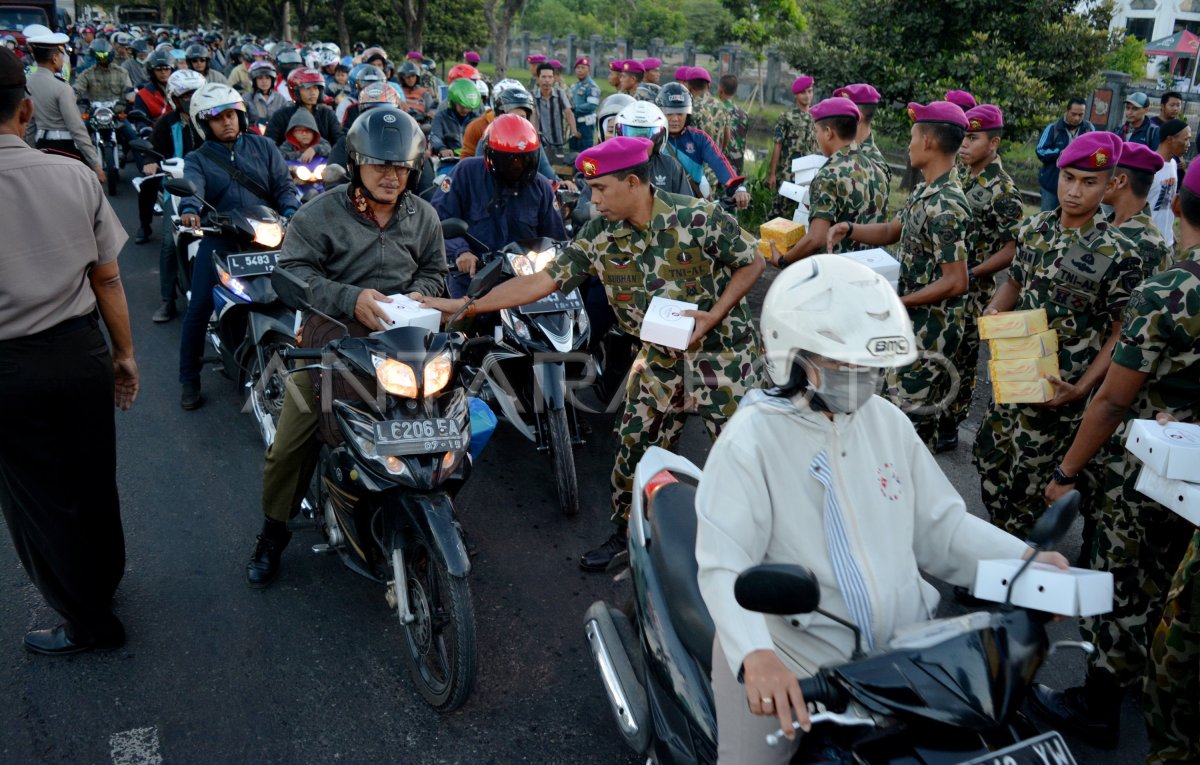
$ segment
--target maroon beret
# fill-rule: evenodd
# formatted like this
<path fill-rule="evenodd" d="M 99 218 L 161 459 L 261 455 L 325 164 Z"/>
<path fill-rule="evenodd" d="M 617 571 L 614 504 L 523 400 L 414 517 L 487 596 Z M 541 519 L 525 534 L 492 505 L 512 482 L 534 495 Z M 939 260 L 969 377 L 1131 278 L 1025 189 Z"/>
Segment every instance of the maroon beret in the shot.
<path fill-rule="evenodd" d="M 638 73 L 644 73 L 644 68 L 641 62 L 637 60 L 627 60 L 622 62 L 621 72 Z"/>
<path fill-rule="evenodd" d="M 472 64 L 476 64 L 480 63 L 481 59 L 480 54 L 473 50 L 471 51 L 466 51 L 464 54 L 464 59 L 467 63 Z"/>
<path fill-rule="evenodd" d="M 556 59 L 550 59 L 546 62 L 553 68 L 557 71 L 561 71 L 563 68 L 562 62 Z"/>
<path fill-rule="evenodd" d="M 610 63 L 610 71 L 616 72 L 620 72 L 624 63 L 624 60 L 615 60 Z"/>
<path fill-rule="evenodd" d="M 1117 164 L 1122 167 L 1155 174 L 1164 166 L 1164 159 L 1157 152 L 1142 144 L 1129 142 L 1123 144 Z"/>
<path fill-rule="evenodd" d="M 955 104 L 964 110 L 973 108 L 977 105 L 977 101 L 971 93 L 963 90 L 950 90 L 945 93 L 945 100 Z"/>
<path fill-rule="evenodd" d="M 793 94 L 798 94 L 808 89 L 813 86 L 814 80 L 811 76 L 801 75 L 795 79 L 792 85 L 792 90 Z"/>
<path fill-rule="evenodd" d="M 657 69 L 661 67 L 662 63 L 661 59 L 654 57 L 649 57 L 642 60 L 641 62 L 645 71 L 649 71 L 653 69 Z"/>
<path fill-rule="evenodd" d="M 967 131 L 986 131 L 1002 129 L 1004 125 L 1002 112 L 997 106 L 989 104 L 982 104 L 968 110 L 965 115 L 968 123 Z"/>
<path fill-rule="evenodd" d="M 857 120 L 861 120 L 861 113 L 856 104 L 847 98 L 839 97 L 834 97 L 823 100 L 809 109 L 809 114 L 814 121 L 837 117 L 852 117 Z"/>
<path fill-rule="evenodd" d="M 647 163 L 653 142 L 646 138 L 617 136 L 579 153 L 575 162 L 576 169 L 587 179 L 592 179 L 616 172 L 626 170 Z"/>
<path fill-rule="evenodd" d="M 963 111 L 959 106 L 947 101 L 934 101 L 925 106 L 915 102 L 910 102 L 907 107 L 907 112 L 911 120 L 918 123 L 939 123 L 955 125 L 965 130 L 967 126 L 967 120 Z"/>
<path fill-rule="evenodd" d="M 590 67 L 590 59 L 585 56 L 577 59 L 574 65 L 576 67 L 582 65 Z"/>
<path fill-rule="evenodd" d="M 881 98 L 880 94 L 872 85 L 864 83 L 846 85 L 833 91 L 833 96 L 847 98 L 857 105 L 865 105 L 878 104 Z"/>
<path fill-rule="evenodd" d="M 541 64 L 546 62 L 546 56 L 542 54 L 531 54 L 527 56 L 527 64 Z"/>
<path fill-rule="evenodd" d="M 1085 134 L 1074 140 L 1061 152 L 1056 165 L 1060 169 L 1070 167 L 1090 171 L 1104 170 L 1116 163 L 1121 154 L 1122 140 L 1117 134 L 1101 131 L 1097 131 Z"/>
<path fill-rule="evenodd" d="M 1183 185 L 1190 193 L 1200 196 L 1200 162 L 1194 161 L 1189 164 L 1183 180 Z"/>
<path fill-rule="evenodd" d="M 679 66 L 675 71 L 673 76 L 675 81 L 680 82 L 690 79 L 690 74 L 693 67 L 687 66 Z"/>
<path fill-rule="evenodd" d="M 691 67 L 688 71 L 688 80 L 701 80 L 707 82 L 711 82 L 711 77 L 708 71 L 703 67 Z"/>

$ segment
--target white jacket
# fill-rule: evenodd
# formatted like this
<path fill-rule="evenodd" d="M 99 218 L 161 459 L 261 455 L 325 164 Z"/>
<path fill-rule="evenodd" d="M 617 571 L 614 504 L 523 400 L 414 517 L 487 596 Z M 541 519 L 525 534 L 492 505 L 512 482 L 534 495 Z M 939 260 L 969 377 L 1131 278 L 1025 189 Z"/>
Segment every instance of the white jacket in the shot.
<path fill-rule="evenodd" d="M 821 667 L 848 662 L 855 644 L 850 630 L 820 615 L 770 616 L 743 610 L 734 599 L 734 582 L 741 571 L 760 563 L 799 563 L 811 569 L 821 584 L 821 609 L 853 622 L 838 587 L 827 550 L 824 527 L 825 487 L 809 474 L 809 466 L 821 449 L 826 449 L 854 556 L 870 590 L 875 646 L 883 646 L 902 627 L 932 618 L 940 599 L 935 588 L 921 578 L 920 570 L 957 585 L 971 585 L 979 559 L 1018 558 L 1028 550 L 1024 542 L 970 513 L 902 411 L 876 395 L 855 413 L 830 419 L 798 400 L 797 404 L 750 394 L 720 436 L 707 460 L 697 497 L 699 585 L 732 672 L 738 676 L 745 656 L 758 649 L 772 649 L 800 676 L 809 676 Z"/>

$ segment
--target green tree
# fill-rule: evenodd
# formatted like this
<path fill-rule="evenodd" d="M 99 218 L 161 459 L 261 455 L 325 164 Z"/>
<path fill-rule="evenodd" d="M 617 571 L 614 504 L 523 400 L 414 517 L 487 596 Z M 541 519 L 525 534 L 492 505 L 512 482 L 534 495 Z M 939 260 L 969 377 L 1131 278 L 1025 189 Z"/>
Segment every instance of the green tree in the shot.
<path fill-rule="evenodd" d="M 726 5 L 736 19 L 731 28 L 733 38 L 744 45 L 758 65 L 759 76 L 756 91 L 761 105 L 764 97 L 763 90 L 765 68 L 762 64 L 766 57 L 766 48 L 770 45 L 803 32 L 806 27 L 806 21 L 795 0 L 726 0 Z"/>
<path fill-rule="evenodd" d="M 1104 68 L 1108 70 L 1124 72 L 1136 79 L 1145 78 L 1148 58 L 1145 52 L 1145 43 L 1134 36 L 1117 33 L 1120 38 L 1120 44 L 1111 51 L 1104 61 Z"/>
<path fill-rule="evenodd" d="M 682 42 L 687 30 L 687 19 L 682 12 L 645 0 L 641 0 L 629 18 L 626 33 L 635 45 L 648 45 L 653 38 L 660 37 L 668 44 Z"/>
<path fill-rule="evenodd" d="M 729 30 L 734 22 L 734 17 L 720 0 L 684 0 L 681 7 L 687 23 L 684 39 L 692 40 L 699 50 L 709 53 L 715 53 L 718 48 L 729 41 Z"/>

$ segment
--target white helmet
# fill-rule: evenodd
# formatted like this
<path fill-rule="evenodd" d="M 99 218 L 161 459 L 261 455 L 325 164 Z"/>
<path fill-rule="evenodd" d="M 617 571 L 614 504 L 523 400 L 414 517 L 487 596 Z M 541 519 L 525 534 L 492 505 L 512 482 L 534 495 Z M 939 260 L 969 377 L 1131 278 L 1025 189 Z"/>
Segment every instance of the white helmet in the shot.
<path fill-rule="evenodd" d="M 304 66 L 313 69 L 319 69 L 321 65 L 320 62 L 319 52 L 311 49 L 304 55 Z"/>
<path fill-rule="evenodd" d="M 482 78 L 474 81 L 482 102 L 488 102 L 489 96 L 489 89 L 487 84 Z"/>
<path fill-rule="evenodd" d="M 512 89 L 526 90 L 523 84 L 517 80 L 510 78 L 505 78 L 496 83 L 493 87 L 493 98 L 498 97 L 501 92 Z"/>
<path fill-rule="evenodd" d="M 635 101 L 622 108 L 616 117 L 616 135 L 628 137 L 643 137 L 652 141 L 654 145 L 653 153 L 657 153 L 661 148 L 666 135 L 668 125 L 666 117 L 660 108 L 651 102 L 643 101 Z"/>
<path fill-rule="evenodd" d="M 597 140 L 603 140 L 607 135 L 605 128 L 606 122 L 615 117 L 626 107 L 636 102 L 633 97 L 622 93 L 616 93 L 605 98 L 601 103 L 596 113 L 596 124 L 600 131 Z"/>
<path fill-rule="evenodd" d="M 843 363 L 876 368 L 901 367 L 913 363 L 917 358 L 914 335 L 907 311 L 889 282 L 866 266 L 842 255 L 822 254 L 800 260 L 782 271 L 770 287 L 763 303 L 761 325 L 766 349 L 768 373 L 775 384 L 785 388 L 795 384 L 798 373 L 796 354 L 802 351 Z"/>
<path fill-rule="evenodd" d="M 181 69 L 173 72 L 169 77 L 167 83 L 167 95 L 172 98 L 178 98 L 184 94 L 198 90 L 207 83 L 205 76 L 192 69 Z"/>
<path fill-rule="evenodd" d="M 320 50 L 328 51 L 330 53 L 335 57 L 340 59 L 341 53 L 339 46 L 337 44 L 330 42 L 319 43 L 314 47 Z"/>
<path fill-rule="evenodd" d="M 245 104 L 240 94 L 229 85 L 218 83 L 207 83 L 193 94 L 190 106 L 190 114 L 193 127 L 206 140 L 211 138 L 207 131 L 207 124 L 209 119 L 231 108 L 240 112 L 239 121 L 242 131 L 246 131 L 247 123 Z"/>

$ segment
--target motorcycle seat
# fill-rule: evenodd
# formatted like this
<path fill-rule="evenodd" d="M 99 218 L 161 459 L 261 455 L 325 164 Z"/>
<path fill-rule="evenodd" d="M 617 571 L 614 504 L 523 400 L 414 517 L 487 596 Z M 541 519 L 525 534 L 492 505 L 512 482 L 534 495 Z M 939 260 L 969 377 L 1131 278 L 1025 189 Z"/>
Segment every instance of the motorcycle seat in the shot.
<path fill-rule="evenodd" d="M 715 627 L 700 592 L 697 579 L 698 567 L 695 556 L 697 521 L 695 506 L 696 487 L 685 483 L 673 483 L 663 486 L 655 495 L 649 519 L 651 531 L 650 557 L 660 578 L 671 623 L 684 646 L 710 676 Z"/>

